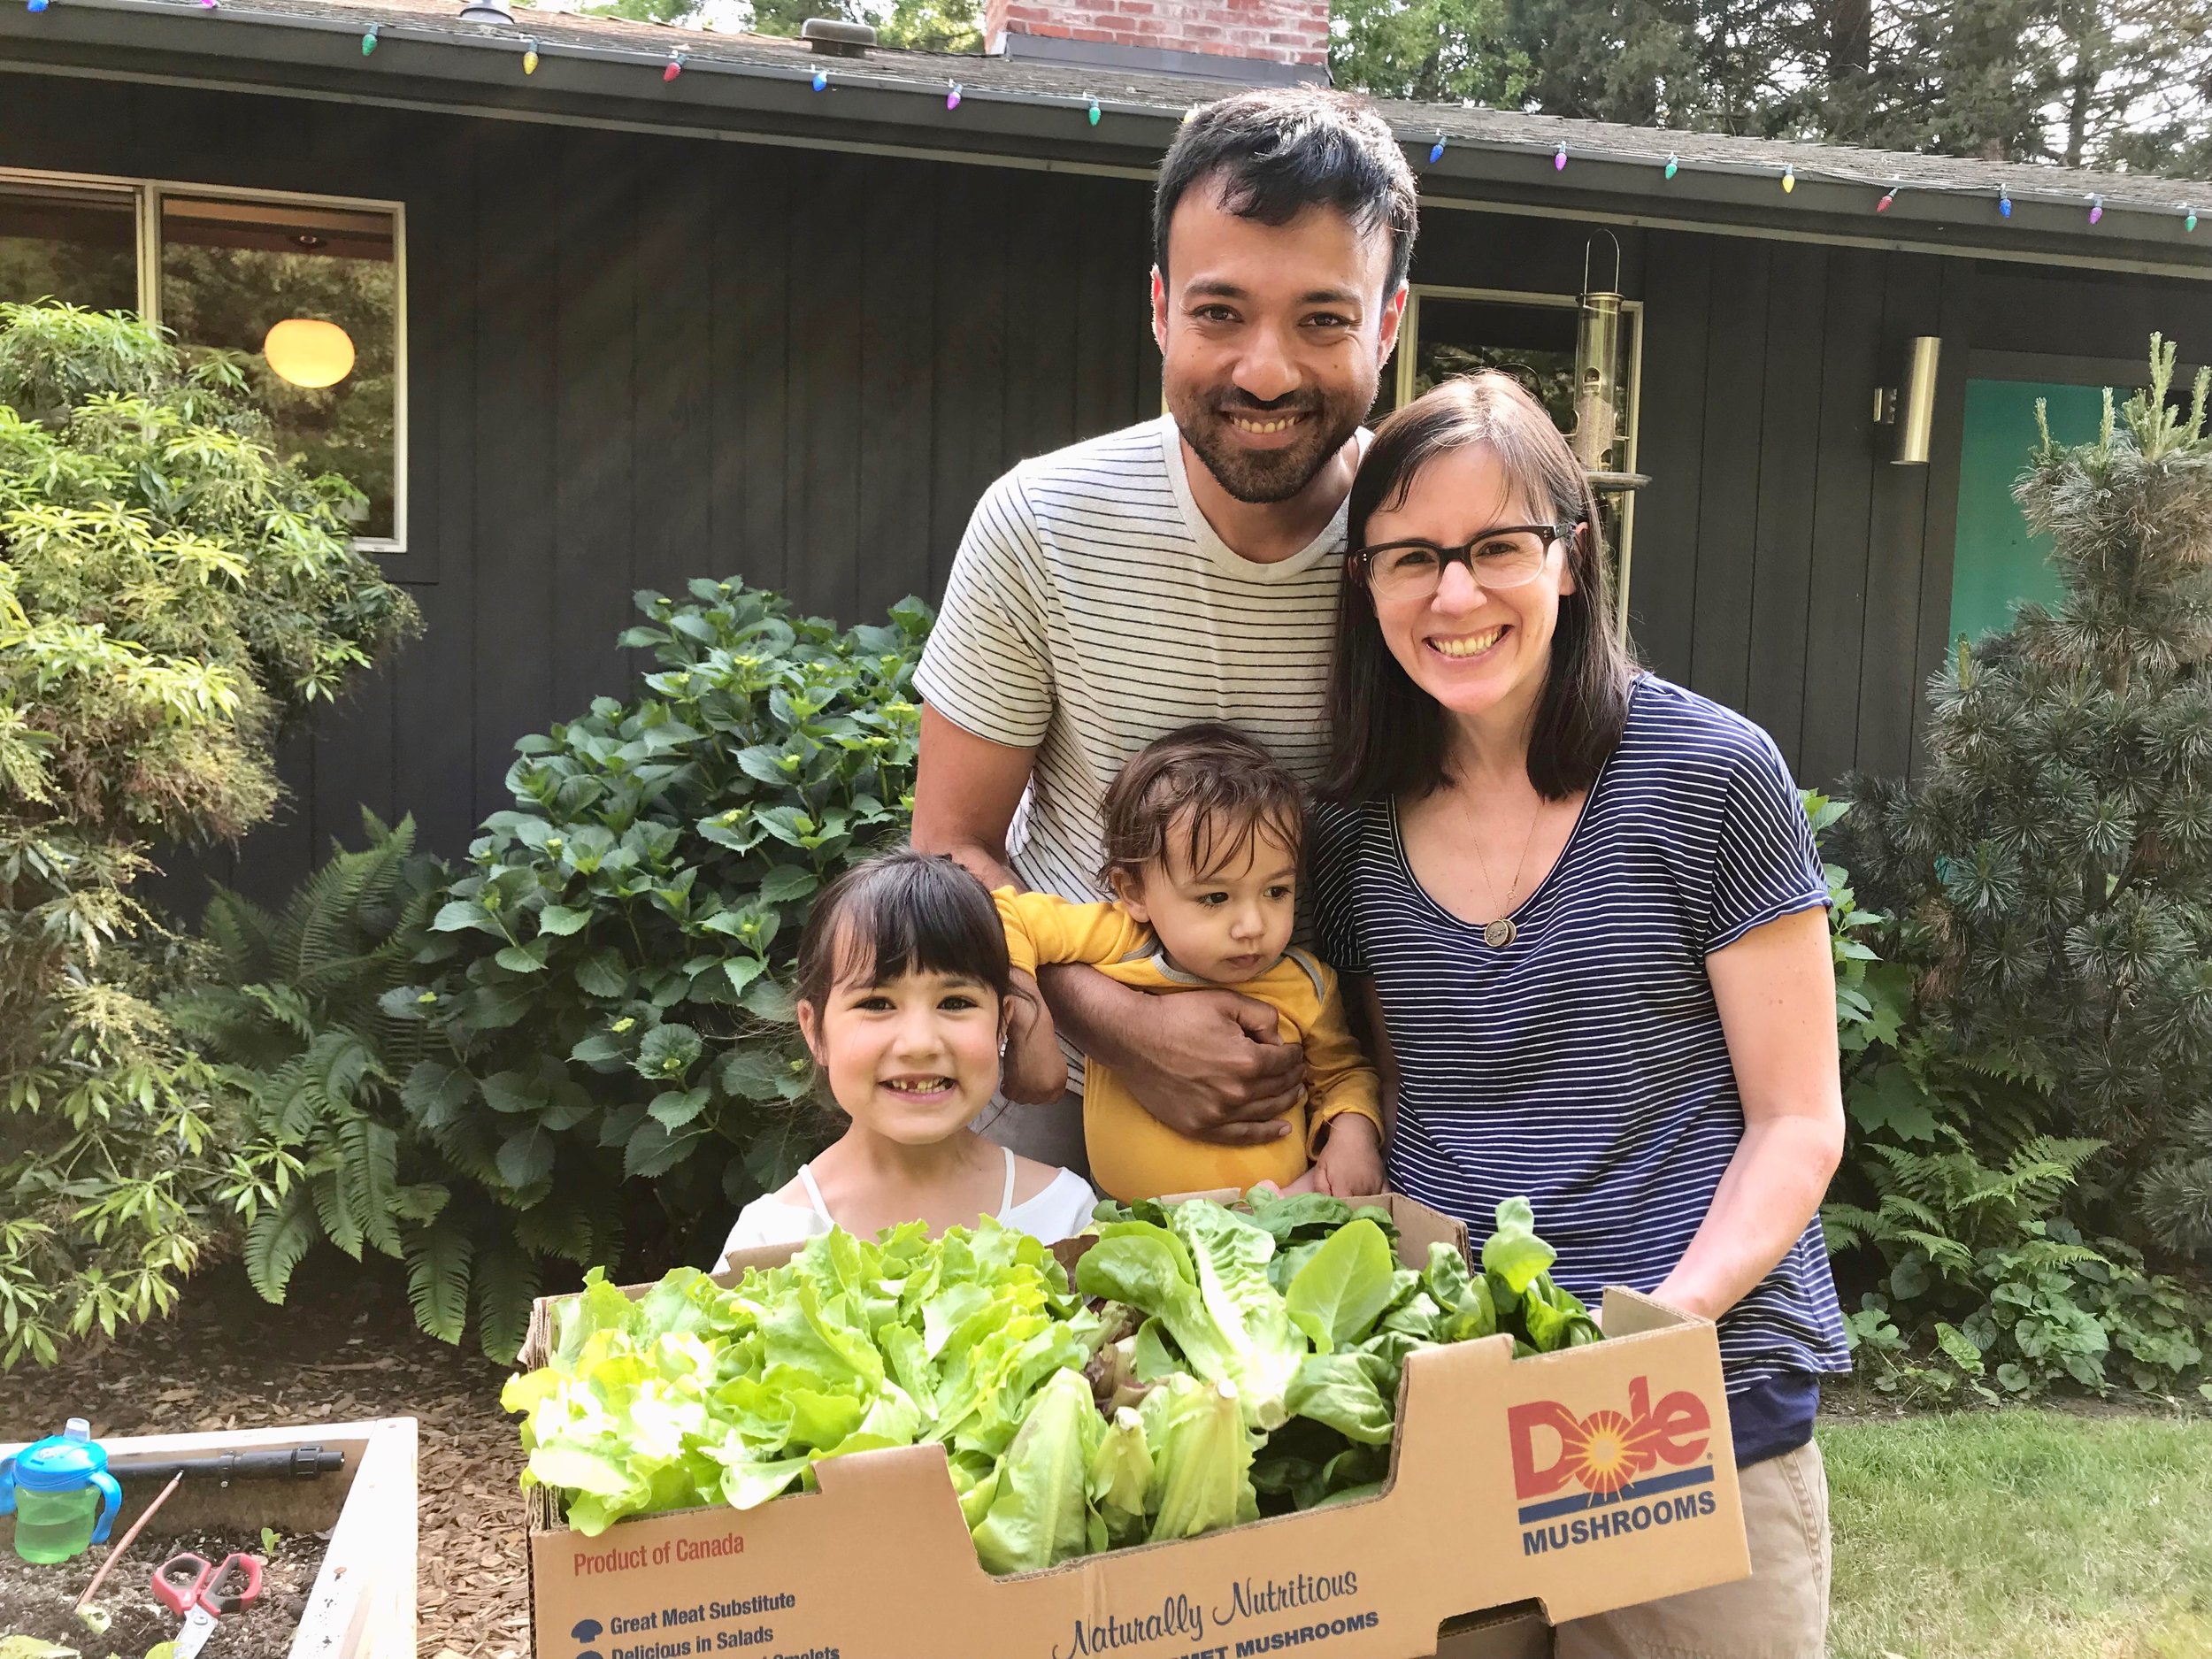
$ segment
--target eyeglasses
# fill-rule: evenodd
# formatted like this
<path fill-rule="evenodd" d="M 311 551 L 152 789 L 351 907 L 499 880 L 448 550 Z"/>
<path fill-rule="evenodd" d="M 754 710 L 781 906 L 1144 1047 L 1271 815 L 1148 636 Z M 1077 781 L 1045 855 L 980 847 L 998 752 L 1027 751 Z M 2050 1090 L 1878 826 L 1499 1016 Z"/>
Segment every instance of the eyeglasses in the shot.
<path fill-rule="evenodd" d="M 1473 580 L 1486 591 L 1496 591 L 1525 584 L 1541 572 L 1553 542 L 1571 540 L 1578 526 L 1574 521 L 1544 525 L 1503 526 L 1485 530 L 1463 544 L 1448 548 L 1423 540 L 1403 540 L 1360 548 L 1350 554 L 1375 599 L 1393 602 L 1432 596 L 1447 564 L 1464 562 Z"/>

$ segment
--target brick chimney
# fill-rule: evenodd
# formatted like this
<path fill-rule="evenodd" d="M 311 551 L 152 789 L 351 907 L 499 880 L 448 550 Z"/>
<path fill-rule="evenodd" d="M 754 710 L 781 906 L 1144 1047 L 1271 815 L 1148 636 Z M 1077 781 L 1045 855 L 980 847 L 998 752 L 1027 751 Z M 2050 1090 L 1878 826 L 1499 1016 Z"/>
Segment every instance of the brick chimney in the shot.
<path fill-rule="evenodd" d="M 1020 59 L 1095 67 L 1145 70 L 1269 84 L 1327 81 L 1328 0 L 1077 0 L 1077 4 L 1048 4 L 1043 0 L 987 0 L 984 32 L 986 50 Z"/>

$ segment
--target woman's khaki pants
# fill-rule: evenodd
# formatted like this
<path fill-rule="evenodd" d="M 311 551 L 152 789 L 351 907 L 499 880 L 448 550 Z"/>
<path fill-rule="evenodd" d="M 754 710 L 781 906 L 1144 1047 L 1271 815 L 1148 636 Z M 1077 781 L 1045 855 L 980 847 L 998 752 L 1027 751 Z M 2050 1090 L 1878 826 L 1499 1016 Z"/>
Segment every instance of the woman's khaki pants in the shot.
<path fill-rule="evenodd" d="M 1555 1659 L 1821 1659 L 1825 1650 L 1831 1570 L 1828 1497 L 1824 1465 L 1815 1442 L 1741 1471 L 1740 1484 L 1753 1571 L 1749 1578 L 1647 1602 L 1561 1625 L 1555 1632 Z"/>

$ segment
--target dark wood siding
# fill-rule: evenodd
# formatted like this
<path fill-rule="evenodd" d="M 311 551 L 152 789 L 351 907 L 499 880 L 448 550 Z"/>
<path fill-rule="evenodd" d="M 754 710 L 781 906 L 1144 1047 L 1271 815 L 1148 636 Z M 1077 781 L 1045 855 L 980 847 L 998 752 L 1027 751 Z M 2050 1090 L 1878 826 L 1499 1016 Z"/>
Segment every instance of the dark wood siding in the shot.
<path fill-rule="evenodd" d="M 936 596 L 977 495 L 1010 463 L 1158 411 L 1147 299 L 1148 189 L 1141 181 L 497 121 L 214 92 L 11 75 L 8 165 L 403 200 L 409 214 L 410 550 L 390 565 L 424 609 L 425 636 L 283 750 L 292 795 L 281 820 L 209 867 L 261 895 L 281 894 L 365 805 L 387 818 L 411 810 L 428 845 L 456 854 L 495 808 L 515 739 L 629 687 L 637 657 L 617 647 L 634 589 L 732 573 L 786 590 L 806 610 L 862 620 L 910 591 Z M 1909 766 L 1924 682 L 1944 649 L 1965 365 L 1973 348 L 2134 358 L 2154 326 L 2212 355 L 2212 292 L 2193 284 L 1686 232 L 1620 230 L 1624 289 L 1645 302 L 1641 464 L 1653 480 L 1637 505 L 1631 625 L 1645 660 L 1766 725 L 1807 783 Z M 1425 223 L 1414 278 L 1443 286 L 1574 294 L 1594 227 L 1559 219 L 1436 208 Z M 1870 406 L 1915 334 L 1944 338 L 1934 465 L 1893 467 Z"/>

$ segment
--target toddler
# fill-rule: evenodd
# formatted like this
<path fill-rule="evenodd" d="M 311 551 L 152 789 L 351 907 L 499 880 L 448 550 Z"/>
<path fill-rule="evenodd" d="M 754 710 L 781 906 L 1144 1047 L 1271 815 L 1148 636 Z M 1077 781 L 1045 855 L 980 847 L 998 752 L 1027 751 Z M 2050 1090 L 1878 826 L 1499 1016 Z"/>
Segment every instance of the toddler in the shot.
<path fill-rule="evenodd" d="M 1305 1099 L 1287 1113 L 1291 1133 L 1264 1146 L 1229 1147 L 1188 1138 L 1154 1118 L 1107 1068 L 1087 1061 L 1083 1086 L 1085 1136 L 1093 1179 L 1118 1200 L 1271 1182 L 1284 1189 L 1374 1194 L 1382 1182 L 1379 1079 L 1350 1033 L 1333 972 L 1305 950 L 1290 947 L 1304 810 L 1299 785 L 1258 742 L 1227 725 L 1201 722 L 1167 734 L 1138 753 L 1118 777 L 1104 801 L 1105 881 L 1115 901 L 1084 904 L 1042 894 L 1001 889 L 995 895 L 1015 970 L 1032 974 L 1040 964 L 1087 963 L 1122 983 L 1161 994 L 1205 987 L 1230 987 L 1277 1010 L 1280 1040 L 1302 1046 L 1310 1077 Z M 1024 1030 L 1025 1045 L 1051 1041 L 1047 1016 Z M 1033 1075 L 1039 1060 L 1033 1046 L 1015 1054 L 1023 1075 Z"/>

